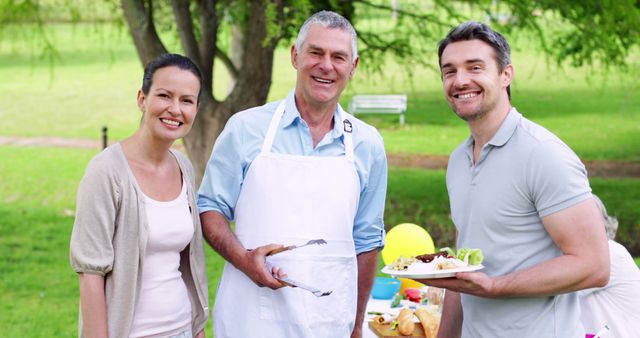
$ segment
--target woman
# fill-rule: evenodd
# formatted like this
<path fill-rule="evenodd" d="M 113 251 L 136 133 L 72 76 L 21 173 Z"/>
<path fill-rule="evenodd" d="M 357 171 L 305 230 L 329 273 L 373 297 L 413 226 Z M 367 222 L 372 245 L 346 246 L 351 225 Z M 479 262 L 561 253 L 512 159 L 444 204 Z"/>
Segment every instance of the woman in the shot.
<path fill-rule="evenodd" d="M 602 215 L 608 239 L 610 266 L 610 277 L 608 283 L 603 287 L 586 289 L 578 291 L 581 307 L 581 319 L 586 331 L 594 334 L 609 331 L 602 337 L 637 337 L 640 330 L 640 314 L 637 310 L 640 306 L 640 271 L 633 258 L 626 248 L 614 240 L 618 227 L 618 220 L 614 217 L 608 215 L 606 208 L 600 199 L 594 194 L 594 198 Z"/>
<path fill-rule="evenodd" d="M 142 119 L 138 130 L 129 138 L 106 149 L 90 161 L 78 190 L 76 217 L 71 238 L 70 252 L 73 269 L 79 274 L 80 306 L 79 337 L 204 337 L 204 327 L 208 314 L 208 295 L 201 227 L 196 206 L 193 170 L 188 158 L 170 148 L 174 142 L 188 134 L 197 113 L 202 74 L 190 59 L 176 54 L 165 54 L 145 66 L 142 88 L 138 91 L 137 102 L 142 112 Z"/>

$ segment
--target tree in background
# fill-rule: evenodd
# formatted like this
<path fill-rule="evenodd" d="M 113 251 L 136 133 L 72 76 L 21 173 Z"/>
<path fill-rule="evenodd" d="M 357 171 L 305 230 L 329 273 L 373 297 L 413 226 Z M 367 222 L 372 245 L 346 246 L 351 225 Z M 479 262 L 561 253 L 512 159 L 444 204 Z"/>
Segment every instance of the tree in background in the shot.
<path fill-rule="evenodd" d="M 337 11 L 353 22 L 359 36 L 359 52 L 365 68 L 382 70 L 385 55 L 392 55 L 408 68 L 419 64 L 430 67 L 438 40 L 452 27 L 471 18 L 483 20 L 502 32 L 533 31 L 541 49 L 559 63 L 569 60 L 574 66 L 589 65 L 625 68 L 630 51 L 640 42 L 640 1 L 630 0 L 611 1 L 589 0 L 580 1 L 560 0 L 444 1 L 357 0 L 353 1 L 331 0 L 223 0 L 219 1 L 187 0 L 104 0 L 113 6 L 115 17 L 124 17 L 142 65 L 168 51 L 159 34 L 167 31 L 178 35 L 183 53 L 192 59 L 201 69 L 204 81 L 199 114 L 192 130 L 184 142 L 200 178 L 214 142 L 230 116 L 236 112 L 265 103 L 271 83 L 274 52 L 279 44 L 290 43 L 303 21 L 314 12 L 323 9 Z M 37 23 L 34 35 L 47 55 L 55 55 L 55 48 L 42 33 L 45 9 L 57 4 L 69 11 L 72 20 L 78 20 L 89 14 L 86 6 L 81 6 L 82 1 L 58 0 L 43 1 L 29 0 L 0 0 L 0 23 L 28 21 Z M 225 99 L 213 97 L 214 61 L 223 63 L 233 83 Z M 231 34 L 232 43 L 223 38 Z M 484 13 L 479 19 L 476 13 Z"/>

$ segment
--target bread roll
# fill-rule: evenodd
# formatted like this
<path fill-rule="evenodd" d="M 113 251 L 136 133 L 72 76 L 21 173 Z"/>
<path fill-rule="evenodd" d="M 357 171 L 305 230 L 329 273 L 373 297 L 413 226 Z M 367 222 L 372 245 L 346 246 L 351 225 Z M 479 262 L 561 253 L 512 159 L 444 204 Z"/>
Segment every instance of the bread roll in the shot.
<path fill-rule="evenodd" d="M 397 328 L 398 332 L 402 335 L 412 335 L 415 328 L 415 324 L 413 320 L 413 311 L 407 308 L 403 308 L 400 312 L 398 316 L 398 324 Z"/>
<path fill-rule="evenodd" d="M 440 319 L 440 315 L 429 311 L 424 308 L 418 308 L 415 312 L 416 318 L 417 316 L 424 330 L 426 338 L 437 338 L 439 327 Z"/>

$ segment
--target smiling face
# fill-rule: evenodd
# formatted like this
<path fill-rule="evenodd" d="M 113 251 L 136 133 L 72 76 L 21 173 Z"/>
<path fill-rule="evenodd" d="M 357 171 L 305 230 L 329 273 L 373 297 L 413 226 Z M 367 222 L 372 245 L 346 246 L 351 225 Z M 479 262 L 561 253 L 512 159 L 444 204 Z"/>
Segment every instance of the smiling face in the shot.
<path fill-rule="evenodd" d="M 468 40 L 451 43 L 444 50 L 441 57 L 441 71 L 445 96 L 450 106 L 458 116 L 467 121 L 476 121 L 497 110 L 509 109 L 510 104 L 506 88 L 510 84 L 513 77 L 513 67 L 509 63 L 503 70 L 499 70 L 492 47 L 481 40 Z"/>
<path fill-rule="evenodd" d="M 320 107 L 337 103 L 342 92 L 353 75 L 358 63 L 358 59 L 353 61 L 351 33 L 340 29 L 326 28 L 319 24 L 310 26 L 305 40 L 299 51 L 293 46 L 291 50 L 292 64 L 297 71 L 296 100 L 298 104 Z"/>
<path fill-rule="evenodd" d="M 172 141 L 185 136 L 190 130 L 197 113 L 198 105 L 197 101 L 200 88 L 200 81 L 192 72 L 172 66 L 157 69 L 153 75 L 151 86 L 148 93 L 138 92 L 138 105 L 143 113 L 141 128 L 149 132 L 154 138 Z"/>

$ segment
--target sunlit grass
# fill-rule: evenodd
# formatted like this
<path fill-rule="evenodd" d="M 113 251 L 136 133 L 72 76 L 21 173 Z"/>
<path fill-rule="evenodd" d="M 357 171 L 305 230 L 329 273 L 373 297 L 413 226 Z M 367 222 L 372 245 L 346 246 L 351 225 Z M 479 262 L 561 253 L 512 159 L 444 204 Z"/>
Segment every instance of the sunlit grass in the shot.
<path fill-rule="evenodd" d="M 69 263 L 68 248 L 75 205 L 75 192 L 87 162 L 98 150 L 65 149 L 57 148 L 28 148 L 5 146 L 0 148 L 0 174 L 3 179 L 0 188 L 0 258 L 0 330 L 5 337 L 21 337 L 27 330 L 33 337 L 74 337 L 77 325 L 78 293 L 77 278 Z M 400 223 L 410 222 L 424 226 L 436 240 L 437 247 L 452 244 L 453 228 L 449 215 L 448 200 L 445 185 L 445 174 L 443 170 L 430 171 L 390 168 L 385 222 L 388 228 Z M 611 214 L 618 217 L 623 229 L 628 224 L 640 224 L 640 214 L 634 201 L 640 200 L 640 180 L 594 179 L 592 183 L 594 190 L 605 202 Z M 215 291 L 225 262 L 206 245 L 207 262 L 211 305 L 215 298 Z M 211 326 L 207 324 L 207 336 L 212 336 Z"/>
<path fill-rule="evenodd" d="M 0 148 L 0 175 L 2 179 L 0 186 L 0 261 L 0 328 L 1 337 L 20 337 L 27 335 L 33 337 L 68 337 L 77 336 L 78 292 L 77 278 L 69 263 L 69 243 L 75 206 L 75 192 L 89 159 L 99 150 L 64 149 L 60 148 L 28 148 L 4 146 Z M 207 265 L 210 289 L 210 301 L 213 302 L 216 288 L 225 262 L 206 245 Z M 213 336 L 209 324 L 208 337 Z"/>
<path fill-rule="evenodd" d="M 55 136 L 99 139 L 101 126 L 108 126 L 110 139 L 121 139 L 135 131 L 141 115 L 135 103 L 136 92 L 140 85 L 142 69 L 126 29 L 112 25 L 101 26 L 82 24 L 77 26 L 55 25 L 48 27 L 58 46 L 59 59 L 54 68 L 31 57 L 28 45 L 9 44 L 12 34 L 5 34 L 9 40 L 0 42 L 0 90 L 6 100 L 0 113 L 5 121 L 0 127 L 0 136 Z M 516 68 L 516 79 L 512 87 L 514 105 L 527 117 L 543 125 L 561 137 L 584 159 L 616 159 L 640 161 L 640 98 L 638 85 L 631 74 L 596 72 L 589 69 L 558 68 L 545 63 L 544 57 L 524 48 L 518 48 L 512 57 Z M 362 93 L 404 93 L 408 95 L 407 126 L 400 129 L 397 116 L 383 115 L 361 115 L 364 120 L 377 126 L 385 139 L 388 152 L 397 153 L 446 155 L 469 134 L 466 125 L 451 112 L 444 99 L 439 74 L 428 68 L 406 69 L 390 61 L 383 72 L 371 74 L 360 69 L 342 97 L 341 103 L 346 108 L 351 95 Z M 276 51 L 273 79 L 269 100 L 276 100 L 285 96 L 294 86 L 296 77 L 287 47 Z M 225 70 L 218 61 L 214 88 L 216 98 L 223 99 L 228 92 L 229 81 Z M 175 38 L 170 37 L 166 40 L 179 52 Z M 434 55 L 425 55 L 435 67 L 438 58 Z"/>

